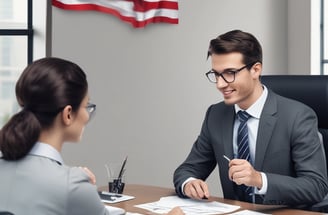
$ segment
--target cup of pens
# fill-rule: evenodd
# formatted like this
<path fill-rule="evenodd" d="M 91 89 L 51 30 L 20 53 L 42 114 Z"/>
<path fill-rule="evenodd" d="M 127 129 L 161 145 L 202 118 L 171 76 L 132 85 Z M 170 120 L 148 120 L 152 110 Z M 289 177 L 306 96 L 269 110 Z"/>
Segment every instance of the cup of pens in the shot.
<path fill-rule="evenodd" d="M 124 190 L 125 182 L 125 168 L 127 160 L 127 156 L 121 164 L 116 163 L 114 163 L 107 165 L 108 164 L 105 165 L 108 177 L 109 182 L 108 183 L 109 192 L 114 193 L 122 194 Z"/>

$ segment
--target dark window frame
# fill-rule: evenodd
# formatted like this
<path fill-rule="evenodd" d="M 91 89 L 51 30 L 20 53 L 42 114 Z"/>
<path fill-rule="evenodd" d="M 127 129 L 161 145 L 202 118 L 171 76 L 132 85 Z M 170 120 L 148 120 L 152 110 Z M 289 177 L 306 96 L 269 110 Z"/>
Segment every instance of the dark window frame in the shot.
<path fill-rule="evenodd" d="M 0 36 L 27 36 L 27 64 L 30 64 L 33 60 L 33 38 L 34 34 L 33 27 L 33 8 L 32 4 L 33 0 L 28 0 L 27 9 L 28 10 L 27 17 L 27 29 L 0 29 Z"/>
<path fill-rule="evenodd" d="M 328 36 L 325 35 L 325 32 L 326 34 L 328 29 L 325 29 L 325 25 L 327 26 L 328 23 L 324 20 L 328 18 L 328 11 L 325 10 L 325 5 L 324 0 L 321 0 L 320 3 L 320 75 L 328 75 L 328 74 L 325 74 L 325 65 L 327 68 L 328 62 L 328 56 L 325 57 L 325 44 L 328 43 L 328 39 L 326 39 L 324 38 Z"/>

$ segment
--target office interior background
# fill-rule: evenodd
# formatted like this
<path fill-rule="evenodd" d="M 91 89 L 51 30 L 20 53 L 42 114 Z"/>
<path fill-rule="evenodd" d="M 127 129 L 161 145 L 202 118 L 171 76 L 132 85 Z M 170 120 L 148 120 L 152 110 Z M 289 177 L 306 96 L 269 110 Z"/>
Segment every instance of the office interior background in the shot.
<path fill-rule="evenodd" d="M 87 124 L 81 143 L 67 143 L 62 152 L 65 164 L 75 166 L 87 166 L 96 174 L 98 186 L 108 185 L 108 177 L 105 165 L 121 163 L 127 155 L 126 183 L 173 187 L 172 179 L 175 168 L 185 159 L 198 135 L 207 107 L 223 100 L 215 85 L 208 82 L 205 74 L 211 67 L 210 60 L 206 59 L 208 45 L 210 40 L 227 31 L 238 29 L 250 32 L 258 38 L 264 49 L 263 75 L 276 74 L 328 74 L 321 58 L 325 55 L 320 48 L 325 50 L 320 31 L 320 0 L 209 0 L 205 1 L 191 0 L 179 0 L 179 25 L 158 23 L 148 25 L 144 28 L 137 29 L 111 15 L 93 11 L 68 11 L 51 6 L 51 1 L 33 0 L 33 59 L 49 56 L 64 58 L 72 61 L 81 66 L 88 76 L 91 101 L 97 105 L 97 115 Z M 15 100 L 14 88 L 17 78 L 27 64 L 28 54 L 28 36 L 8 36 L 8 29 L 27 28 L 27 0 L 25 5 L 20 0 L 0 1 L 0 126 L 19 108 Z M 222 196 L 217 168 L 208 179 L 211 195 Z"/>

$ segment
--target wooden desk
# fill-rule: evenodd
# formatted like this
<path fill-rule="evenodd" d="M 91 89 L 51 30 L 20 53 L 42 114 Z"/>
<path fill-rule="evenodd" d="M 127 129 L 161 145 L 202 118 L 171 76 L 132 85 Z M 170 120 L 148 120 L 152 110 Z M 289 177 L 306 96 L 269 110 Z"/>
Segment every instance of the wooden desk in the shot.
<path fill-rule="evenodd" d="M 135 196 L 135 199 L 113 204 L 107 204 L 109 205 L 119 207 L 124 209 L 129 212 L 134 212 L 142 214 L 150 214 L 149 211 L 144 210 L 133 206 L 135 205 L 157 201 L 164 196 L 176 195 L 174 189 L 170 188 L 167 188 L 152 186 L 145 185 L 127 184 L 124 190 L 124 194 L 128 195 Z M 289 209 L 285 207 L 281 206 L 262 205 L 254 204 L 233 200 L 224 199 L 219 197 L 210 197 L 209 200 L 212 201 L 216 201 L 229 204 L 241 206 L 240 211 L 245 209 L 276 215 L 317 215 L 322 213 L 312 212 L 308 211 L 293 209 Z M 108 191 L 108 187 L 100 187 L 99 190 Z"/>

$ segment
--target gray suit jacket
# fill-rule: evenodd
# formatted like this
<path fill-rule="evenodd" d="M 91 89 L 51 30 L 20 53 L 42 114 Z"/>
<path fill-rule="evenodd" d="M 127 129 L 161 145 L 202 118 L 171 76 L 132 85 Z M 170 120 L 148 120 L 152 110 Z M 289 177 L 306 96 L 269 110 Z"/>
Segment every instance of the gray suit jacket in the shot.
<path fill-rule="evenodd" d="M 95 186 L 89 183 L 88 176 L 79 168 L 62 165 L 48 158 L 34 155 L 29 155 L 18 161 L 6 161 L 0 158 L 0 210 L 10 211 L 16 215 L 102 215 L 109 214 L 99 197 Z"/>
<path fill-rule="evenodd" d="M 268 188 L 263 200 L 263 204 L 308 205 L 321 201 L 328 191 L 327 178 L 327 172 L 324 152 L 318 136 L 317 119 L 313 110 L 303 104 L 280 96 L 269 90 L 267 99 L 260 118 L 256 146 L 254 169 L 263 172 L 267 175 L 268 183 Z M 174 182 L 177 194 L 182 197 L 184 196 L 181 190 L 182 183 L 189 177 L 193 177 L 205 180 L 218 163 L 222 189 L 225 198 L 234 199 L 238 199 L 234 191 L 234 183 L 228 179 L 228 162 L 223 157 L 224 154 L 231 158 L 233 157 L 233 148 L 232 144 L 233 128 L 235 117 L 234 106 L 227 106 L 222 102 L 211 106 L 208 110 L 199 136 L 194 144 L 190 153 L 187 158 L 176 170 L 174 174 Z"/>

